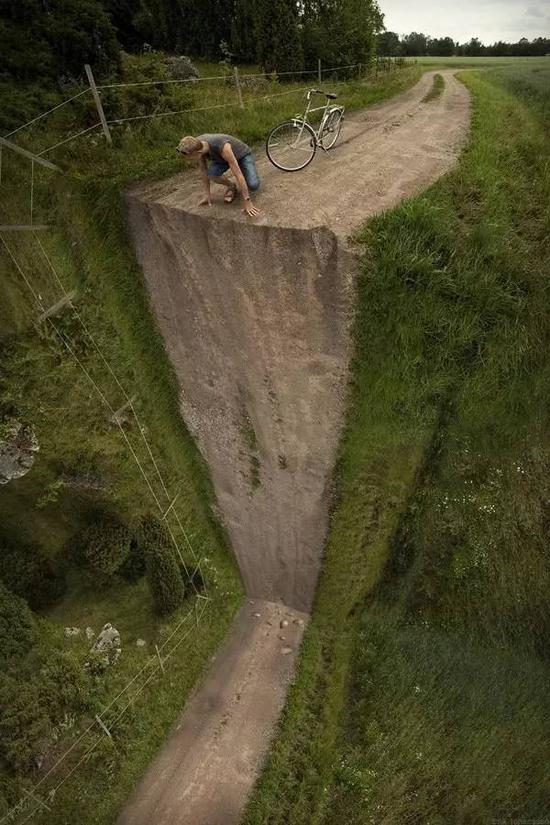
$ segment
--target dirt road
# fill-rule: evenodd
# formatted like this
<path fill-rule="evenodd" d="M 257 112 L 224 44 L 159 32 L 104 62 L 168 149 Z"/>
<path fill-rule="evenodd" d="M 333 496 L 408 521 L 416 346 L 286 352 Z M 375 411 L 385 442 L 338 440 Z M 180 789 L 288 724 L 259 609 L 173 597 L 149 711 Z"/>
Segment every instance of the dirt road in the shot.
<path fill-rule="evenodd" d="M 137 825 L 142 822 L 157 825 L 227 825 L 238 822 L 245 801 L 269 744 L 270 734 L 283 707 L 288 686 L 293 674 L 307 616 L 268 602 L 247 601 L 237 615 L 231 630 L 204 683 L 188 702 L 183 716 L 173 729 L 159 754 L 148 770 L 144 781 L 119 820 L 119 825 Z"/>
<path fill-rule="evenodd" d="M 445 90 L 438 100 L 422 103 L 434 76 L 428 73 L 414 89 L 388 103 L 348 117 L 341 141 L 328 155 L 320 152 L 306 170 L 293 174 L 279 172 L 263 158 L 258 163 L 263 186 L 257 201 L 262 210 L 259 220 L 246 219 L 238 204 L 198 207 L 201 185 L 188 174 L 157 183 L 141 182 L 127 193 L 128 222 L 161 332 L 179 382 L 182 414 L 209 465 L 219 507 L 250 598 L 263 602 L 256 612 L 271 615 L 263 632 L 248 608 L 241 612 L 203 687 L 188 705 L 157 760 L 148 771 L 119 823 L 124 825 L 236 825 L 262 761 L 286 691 L 302 629 L 291 617 L 302 618 L 311 609 L 328 521 L 331 477 L 344 414 L 356 263 L 345 237 L 366 218 L 423 189 L 451 168 L 465 142 L 469 121 L 469 94 L 450 72 L 444 70 Z M 281 653 L 277 615 L 287 610 L 293 633 L 287 653 Z M 234 699 L 246 684 L 246 704 Z"/>
<path fill-rule="evenodd" d="M 271 166 L 262 148 L 257 154 L 262 187 L 256 199 L 263 212 L 254 224 L 307 229 L 324 225 L 340 236 L 345 236 L 370 216 L 390 208 L 402 200 L 423 190 L 451 168 L 468 134 L 470 104 L 467 89 L 455 78 L 453 70 L 438 71 L 445 78 L 445 88 L 440 98 L 425 104 L 421 101 L 433 84 L 434 72 L 426 73 L 414 88 L 386 103 L 347 115 L 340 140 L 329 153 L 318 151 L 311 164 L 299 173 L 283 173 Z M 242 213 L 237 202 L 229 207 L 219 201 L 210 208 L 196 206 L 202 194 L 201 183 L 182 175 L 154 184 L 145 181 L 132 190 L 132 195 L 170 207 L 207 217 L 251 222 Z"/>

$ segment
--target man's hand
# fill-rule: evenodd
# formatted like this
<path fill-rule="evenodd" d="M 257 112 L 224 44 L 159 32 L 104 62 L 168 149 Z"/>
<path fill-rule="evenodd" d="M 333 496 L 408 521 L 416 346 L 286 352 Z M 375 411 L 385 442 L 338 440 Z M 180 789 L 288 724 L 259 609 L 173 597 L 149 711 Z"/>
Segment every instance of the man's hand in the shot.
<path fill-rule="evenodd" d="M 209 195 L 206 195 L 199 201 L 198 206 L 211 206 L 211 200 Z"/>
<path fill-rule="evenodd" d="M 254 217 L 260 214 L 260 210 L 249 200 L 246 200 L 243 207 L 243 211 L 249 216 Z"/>

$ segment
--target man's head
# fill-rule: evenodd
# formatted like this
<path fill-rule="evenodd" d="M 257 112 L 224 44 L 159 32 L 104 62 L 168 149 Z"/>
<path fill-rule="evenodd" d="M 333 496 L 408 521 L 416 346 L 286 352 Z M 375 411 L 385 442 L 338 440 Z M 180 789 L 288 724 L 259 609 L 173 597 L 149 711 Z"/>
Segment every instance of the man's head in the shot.
<path fill-rule="evenodd" d="M 201 141 L 192 136 L 185 136 L 180 141 L 177 148 L 177 152 L 183 156 L 190 159 L 197 159 L 203 152 L 203 145 Z"/>

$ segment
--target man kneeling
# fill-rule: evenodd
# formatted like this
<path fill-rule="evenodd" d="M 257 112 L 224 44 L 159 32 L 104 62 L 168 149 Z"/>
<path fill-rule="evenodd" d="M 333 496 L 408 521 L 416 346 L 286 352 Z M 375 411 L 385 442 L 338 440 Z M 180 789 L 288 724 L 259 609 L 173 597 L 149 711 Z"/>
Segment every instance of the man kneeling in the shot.
<path fill-rule="evenodd" d="M 243 199 L 243 210 L 250 216 L 259 215 L 259 209 L 251 202 L 250 191 L 257 191 L 260 185 L 254 157 L 249 146 L 235 137 L 224 134 L 204 134 L 197 137 L 187 136 L 182 138 L 177 148 L 179 153 L 189 159 L 198 161 L 205 189 L 205 194 L 198 204 L 211 206 L 210 191 L 210 180 L 227 188 L 224 198 L 225 203 L 232 203 L 238 191 Z M 236 184 L 227 178 L 224 173 L 230 169 L 236 180 Z"/>

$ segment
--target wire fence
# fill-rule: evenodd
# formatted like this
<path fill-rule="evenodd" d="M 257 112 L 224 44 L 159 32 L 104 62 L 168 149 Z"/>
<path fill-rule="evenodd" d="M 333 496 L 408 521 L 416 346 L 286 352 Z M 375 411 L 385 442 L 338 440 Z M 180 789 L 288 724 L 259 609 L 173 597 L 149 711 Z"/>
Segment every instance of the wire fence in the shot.
<path fill-rule="evenodd" d="M 195 551 L 175 506 L 176 498 L 171 495 L 154 455 L 143 425 L 139 418 L 132 400 L 80 314 L 72 304 L 69 294 L 41 241 L 37 237 L 36 242 L 52 273 L 52 278 L 61 290 L 70 309 L 121 392 L 135 419 L 140 436 L 143 441 L 167 501 L 167 506 L 163 507 L 148 472 L 139 458 L 122 425 L 115 415 L 115 408 L 76 353 L 68 339 L 51 316 L 44 319 L 90 382 L 96 393 L 111 414 L 111 420 L 115 421 L 131 454 L 137 465 L 168 532 L 187 578 L 187 584 L 194 589 L 194 603 L 156 651 L 103 709 L 31 789 L 26 791 L 16 804 L 0 819 L 0 823 L 14 822 L 29 801 L 37 803 L 30 816 L 20 821 L 22 825 L 48 805 L 45 801 L 36 797 L 50 777 L 58 771 L 70 755 L 90 736 L 95 736 L 94 741 L 77 762 L 48 793 L 52 800 L 60 786 L 69 778 L 97 747 L 105 735 L 105 729 L 111 728 L 129 708 L 157 673 L 162 672 L 167 661 L 190 634 L 193 628 L 188 629 L 164 656 L 165 649 L 194 613 L 197 631 L 206 606 L 211 600 L 208 594 L 208 585 L 201 566 L 201 560 Z M 44 313 L 46 309 L 41 295 L 35 288 L 30 278 L 1 233 L 0 239 L 13 264 L 30 294 L 38 312 Z M 180 531 L 204 585 L 204 594 L 199 592 L 194 579 L 188 568 L 175 534 L 176 530 Z M 106 716 L 140 679 L 147 672 L 146 681 L 138 685 L 127 703 L 113 720 Z M 169 524 L 168 514 L 178 523 L 174 530 Z M 95 735 L 98 725 L 101 729 L 99 736 Z"/>
<path fill-rule="evenodd" d="M 76 94 L 19 126 L 2 137 L 8 138 L 40 122 L 49 115 L 95 91 L 99 92 L 139 87 L 181 86 L 215 82 L 229 83 L 237 85 L 246 80 L 260 80 L 275 81 L 281 78 L 293 78 L 311 76 L 317 78 L 320 82 L 330 74 L 356 69 L 360 73 L 371 74 L 405 65 L 403 58 L 377 58 L 373 64 L 349 64 L 324 68 L 319 60 L 318 69 L 278 72 L 260 72 L 240 74 L 236 68 L 224 74 L 210 76 L 181 78 L 162 78 L 140 81 L 128 81 L 95 85 L 92 74 L 92 84 Z M 208 107 L 186 108 L 165 112 L 158 112 L 121 118 L 109 118 L 106 123 L 113 125 L 125 122 L 149 119 L 156 117 L 166 117 L 238 105 L 237 103 L 226 103 Z M 101 120 L 69 136 L 49 147 L 40 151 L 38 155 L 44 155 L 86 134 L 101 125 Z M 275 97 L 277 93 L 270 95 L 261 95 L 254 98 L 263 100 Z"/>

